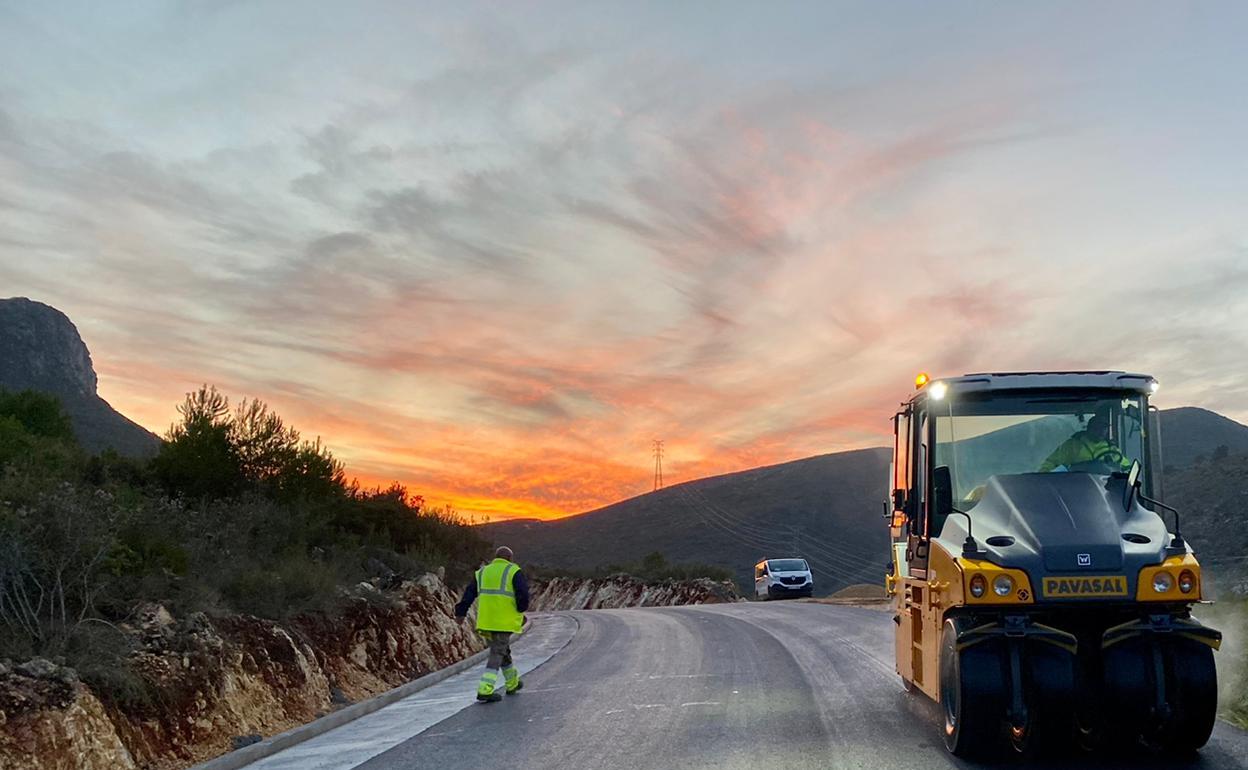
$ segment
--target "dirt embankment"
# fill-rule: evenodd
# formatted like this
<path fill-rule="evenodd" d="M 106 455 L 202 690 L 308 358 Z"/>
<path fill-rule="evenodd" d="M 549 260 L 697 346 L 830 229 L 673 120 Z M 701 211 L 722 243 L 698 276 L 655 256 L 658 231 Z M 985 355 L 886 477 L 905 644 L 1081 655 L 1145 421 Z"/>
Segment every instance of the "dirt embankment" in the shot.
<path fill-rule="evenodd" d="M 103 703 L 71 670 L 39 658 L 19 665 L 0 664 L 0 767 L 39 770 L 117 770 L 184 767 L 311 720 L 347 702 L 363 699 L 460 660 L 483 647 L 470 623 L 458 622 L 452 614 L 457 597 L 432 573 L 383 594 L 356 597 L 340 617 L 301 617 L 282 624 L 246 616 L 210 618 L 200 613 L 176 619 L 156 604 L 144 608 L 133 626 L 123 629 L 137 638 L 142 646 L 132 659 L 147 684 L 146 694 L 125 704 Z"/>
<path fill-rule="evenodd" d="M 731 581 L 722 582 L 705 579 L 649 583 L 628 575 L 617 575 L 598 579 L 572 578 L 556 578 L 533 581 L 533 597 L 531 611 L 543 611 L 635 607 L 669 606 L 734 602 L 742 600 Z"/>
<path fill-rule="evenodd" d="M 0 770 L 166 770 L 185 767 L 317 718 L 339 706 L 375 695 L 473 654 L 483 646 L 471 622 L 456 621 L 453 614 L 458 595 L 430 573 L 384 594 L 364 590 L 340 617 L 305 616 L 281 624 L 248 616 L 209 617 L 200 613 L 177 619 L 159 605 L 144 606 L 133 624 L 122 629 L 140 644 L 132 662 L 146 684 L 146 695 L 123 703 L 97 697 L 72 670 L 40 658 L 20 664 L 0 662 Z M 715 603 L 741 600 L 732 584 L 703 580 L 649 583 L 624 575 L 601 579 L 533 580 L 533 611 Z"/>

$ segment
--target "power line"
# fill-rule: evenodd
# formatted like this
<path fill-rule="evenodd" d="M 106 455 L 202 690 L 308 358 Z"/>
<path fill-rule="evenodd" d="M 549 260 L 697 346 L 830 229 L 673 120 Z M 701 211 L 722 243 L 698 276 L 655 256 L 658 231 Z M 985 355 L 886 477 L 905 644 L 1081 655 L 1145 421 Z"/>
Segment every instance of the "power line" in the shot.
<path fill-rule="evenodd" d="M 753 540 L 765 542 L 767 548 L 784 548 L 792 545 L 769 530 L 762 531 L 732 516 L 728 512 L 709 503 L 705 496 L 694 490 L 702 499 L 701 507 L 708 513 L 718 514 L 719 521 L 735 528 L 732 534 L 743 539 L 751 536 Z M 807 543 L 812 549 L 830 561 L 837 563 L 847 562 L 854 567 L 858 567 L 859 574 L 866 567 L 875 564 L 870 558 L 860 553 L 854 552 L 846 546 L 839 546 L 844 552 L 838 553 L 815 542 Z"/>
<path fill-rule="evenodd" d="M 703 522 L 733 537 L 741 542 L 764 551 L 785 547 L 785 543 L 772 535 L 750 535 L 726 523 L 716 515 L 716 511 L 705 502 L 705 496 L 693 491 L 704 499 L 702 504 L 693 499 L 688 489 L 682 487 L 679 492 L 687 505 L 692 508 Z M 863 577 L 868 570 L 875 571 L 869 561 L 858 555 L 858 561 L 850 566 L 842 566 L 839 562 L 851 560 L 821 554 L 834 564 L 808 563 L 813 571 L 833 579 L 853 583 Z"/>
<path fill-rule="evenodd" d="M 694 509 L 705 522 L 715 524 L 717 528 L 754 547 L 769 550 L 776 548 L 792 548 L 792 537 L 797 531 L 790 527 L 790 538 L 784 538 L 770 531 L 762 531 L 736 518 L 723 509 L 713 505 L 699 490 L 682 488 L 681 492 L 687 503 L 694 504 Z M 825 564 L 808 560 L 813 570 L 826 576 L 852 583 L 877 574 L 881 568 L 870 557 L 837 543 L 842 552 L 838 553 L 811 540 L 811 536 L 807 535 L 806 547 L 816 556 L 831 563 Z M 701 502 L 691 499 L 691 493 L 701 498 Z"/>
<path fill-rule="evenodd" d="M 839 559 L 862 564 L 874 564 L 873 560 L 869 557 L 847 545 L 825 540 L 814 535 L 807 531 L 803 531 L 802 536 L 810 547 L 824 552 L 826 557 L 834 559 Z M 713 504 L 704 494 L 697 490 L 692 490 L 699 495 L 705 503 L 706 507 L 717 512 L 725 519 L 746 531 L 754 531 L 764 537 L 771 536 L 771 530 L 760 530 L 742 519 L 738 519 L 737 515 Z"/>

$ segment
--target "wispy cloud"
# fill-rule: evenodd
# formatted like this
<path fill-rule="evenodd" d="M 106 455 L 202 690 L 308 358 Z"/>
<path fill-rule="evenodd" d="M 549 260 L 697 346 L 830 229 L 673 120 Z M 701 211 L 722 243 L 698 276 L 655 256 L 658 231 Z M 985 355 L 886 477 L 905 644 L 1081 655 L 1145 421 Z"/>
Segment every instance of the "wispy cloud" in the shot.
<path fill-rule="evenodd" d="M 1241 111 L 1220 116 L 1203 143 L 1168 146 L 1201 170 L 1161 169 L 1137 103 L 1119 103 L 1131 139 L 1105 147 L 1106 106 L 1086 104 L 1087 90 L 1135 77 L 1143 63 L 1123 52 L 1101 64 L 1071 41 L 1070 56 L 1098 72 L 1088 86 L 1005 23 L 1006 50 L 959 35 L 942 48 L 923 34 L 900 49 L 905 62 L 860 47 L 873 36 L 910 33 L 883 20 L 827 25 L 815 41 L 796 22 L 768 15 L 759 34 L 798 42 L 764 46 L 637 9 L 637 37 L 568 17 L 580 32 L 564 37 L 538 23 L 545 12 L 490 18 L 389 9 L 394 27 L 353 36 L 368 20 L 341 7 L 288 22 L 275 7 L 192 5 L 157 19 L 120 17 L 96 34 L 23 15 L 23 30 L 99 66 L 88 72 L 0 32 L 0 64 L 22 55 L 23 82 L 0 76 L 0 294 L 28 294 L 61 307 L 79 323 L 100 369 L 103 395 L 150 427 L 163 430 L 183 392 L 207 380 L 234 394 L 264 398 L 308 433 L 322 435 L 366 481 L 400 480 L 434 498 L 486 515 L 551 515 L 585 510 L 648 488 L 650 440 L 665 438 L 672 480 L 879 442 L 913 372 L 1103 365 L 1150 369 L 1167 381 L 1166 397 L 1248 418 L 1248 391 L 1234 365 L 1248 349 L 1242 180 L 1202 154 L 1245 123 Z M 231 43 L 231 63 L 194 51 L 177 70 L 152 66 L 169 46 L 197 38 Z M 1172 199 L 1172 177 L 1218 190 L 1217 215 Z M 1179 90 L 1190 82 L 1158 70 L 1155 78 Z M 1135 34 L 1171 28 L 1136 20 Z"/>

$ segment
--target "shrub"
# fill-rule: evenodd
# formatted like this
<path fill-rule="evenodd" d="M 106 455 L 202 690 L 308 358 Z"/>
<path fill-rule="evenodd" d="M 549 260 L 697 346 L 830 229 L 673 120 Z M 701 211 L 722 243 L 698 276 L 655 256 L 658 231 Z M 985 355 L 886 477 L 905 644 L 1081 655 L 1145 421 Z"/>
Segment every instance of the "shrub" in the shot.
<path fill-rule="evenodd" d="M 15 393 L 0 389 L 0 417 L 12 418 L 31 436 L 47 438 L 72 444 L 76 443 L 71 420 L 63 410 L 58 399 L 53 395 L 27 390 Z"/>
<path fill-rule="evenodd" d="M 466 579 L 489 547 L 453 510 L 431 508 L 401 485 L 365 491 L 345 480 L 342 465 L 320 441 L 306 441 L 261 402 L 244 400 L 232 410 L 226 397 L 207 386 L 187 395 L 158 455 L 148 462 L 123 458 L 111 452 L 88 458 L 73 441 L 54 398 L 0 394 L 0 657 L 61 656 L 70 661 L 111 702 L 139 707 L 151 700 L 150 687 L 126 664 L 128 637 L 116 629 L 141 601 L 165 604 L 174 614 L 244 612 L 276 620 L 300 613 L 336 611 L 347 587 L 370 577 L 406 577 L 444 565 L 453 580 Z"/>
<path fill-rule="evenodd" d="M 135 650 L 131 637 L 109 623 L 96 621 L 81 624 L 68 639 L 64 655 L 67 664 L 76 670 L 79 676 L 105 704 L 131 711 L 148 710 L 156 703 L 156 693 L 150 683 L 130 665 L 129 654 Z"/>
<path fill-rule="evenodd" d="M 229 574 L 221 588 L 222 594 L 234 610 L 272 619 L 280 619 L 310 611 L 327 611 L 337 608 L 338 588 L 345 575 L 323 563 L 317 562 L 304 553 L 292 552 L 271 565 L 255 565 Z"/>
<path fill-rule="evenodd" d="M 23 641 L 41 651 L 62 652 L 71 636 L 89 618 L 96 617 L 96 599 L 109 588 L 109 576 L 103 566 L 114 546 L 117 515 L 107 494 L 84 491 L 64 482 L 31 504 L 0 505 L 0 620 L 7 633 L 0 646 L 23 646 Z"/>

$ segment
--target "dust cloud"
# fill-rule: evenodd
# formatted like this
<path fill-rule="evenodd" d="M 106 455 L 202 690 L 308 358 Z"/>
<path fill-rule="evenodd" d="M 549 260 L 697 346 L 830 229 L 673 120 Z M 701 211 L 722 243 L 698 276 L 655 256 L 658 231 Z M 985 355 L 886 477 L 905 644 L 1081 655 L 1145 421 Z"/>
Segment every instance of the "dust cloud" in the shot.
<path fill-rule="evenodd" d="M 1203 623 L 1222 632 L 1223 640 L 1221 648 L 1215 655 L 1218 675 L 1219 707 L 1222 716 L 1236 722 L 1242 726 L 1248 726 L 1248 616 L 1248 599 L 1228 590 L 1230 581 L 1224 581 L 1222 585 L 1223 590 L 1217 590 L 1216 583 L 1213 587 L 1214 604 L 1197 606 L 1193 612 L 1194 617 Z"/>

